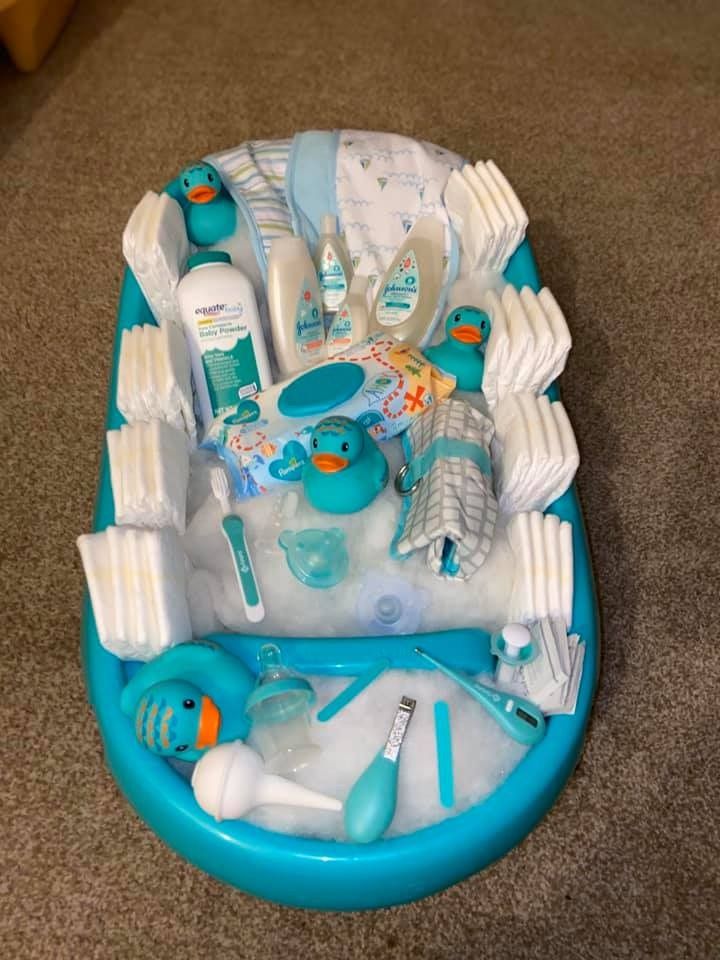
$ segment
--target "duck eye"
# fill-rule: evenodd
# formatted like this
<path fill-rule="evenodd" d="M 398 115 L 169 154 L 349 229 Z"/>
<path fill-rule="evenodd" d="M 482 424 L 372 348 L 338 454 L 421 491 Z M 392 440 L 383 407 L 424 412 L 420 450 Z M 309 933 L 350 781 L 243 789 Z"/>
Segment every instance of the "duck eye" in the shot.
<path fill-rule="evenodd" d="M 318 446 L 318 439 L 316 438 L 314 438 L 312 442 L 312 446 L 316 449 Z"/>
<path fill-rule="evenodd" d="M 214 182 L 214 177 L 212 173 L 208 173 L 207 178 L 209 182 Z"/>
<path fill-rule="evenodd" d="M 188 698 L 183 701 L 183 707 L 186 709 L 194 709 L 195 705 L 195 701 L 192 699 Z"/>
<path fill-rule="evenodd" d="M 348 442 L 346 441 L 347 442 L 343 442 L 341 448 L 343 452 L 347 452 L 349 450 L 350 446 Z"/>
<path fill-rule="evenodd" d="M 182 744 L 184 745 L 180 745 L 175 748 L 175 752 L 176 752 L 180 753 L 185 751 L 189 748 L 187 744 Z"/>
<path fill-rule="evenodd" d="M 190 182 L 188 178 L 185 178 L 183 181 L 185 187 L 188 188 L 190 187 Z"/>
<path fill-rule="evenodd" d="M 454 322 L 457 323 L 461 321 L 461 314 L 457 313 L 454 318 Z"/>
<path fill-rule="evenodd" d="M 484 320 L 482 321 L 481 322 L 481 328 L 483 331 L 486 327 L 486 321 Z"/>

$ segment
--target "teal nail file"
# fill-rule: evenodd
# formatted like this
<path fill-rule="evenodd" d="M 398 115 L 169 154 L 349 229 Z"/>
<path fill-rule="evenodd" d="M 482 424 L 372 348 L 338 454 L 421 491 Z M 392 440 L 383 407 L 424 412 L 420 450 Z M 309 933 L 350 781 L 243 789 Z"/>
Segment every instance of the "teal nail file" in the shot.
<path fill-rule="evenodd" d="M 246 614 L 250 622 L 259 622 L 265 617 L 265 610 L 259 592 L 254 570 L 247 545 L 244 524 L 241 518 L 233 514 L 228 514 L 222 518 L 222 530 L 231 550 L 234 567 L 239 584 Z"/>
<path fill-rule="evenodd" d="M 369 666 L 369 668 L 352 681 L 347 687 L 317 713 L 316 719 L 321 722 L 327 722 L 343 709 L 387 669 L 391 666 L 389 659 L 381 658 Z"/>
<path fill-rule="evenodd" d="M 454 789 L 451 723 L 449 706 L 446 701 L 435 701 L 434 708 L 435 730 L 439 797 L 442 806 L 446 808 L 452 808 L 455 802 Z"/>

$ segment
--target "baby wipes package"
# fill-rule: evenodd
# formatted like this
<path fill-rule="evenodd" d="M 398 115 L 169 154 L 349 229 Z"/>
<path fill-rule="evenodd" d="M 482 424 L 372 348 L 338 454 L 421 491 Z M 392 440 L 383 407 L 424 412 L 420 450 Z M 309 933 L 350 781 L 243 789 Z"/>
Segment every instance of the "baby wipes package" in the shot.
<path fill-rule="evenodd" d="M 414 347 L 377 332 L 334 358 L 239 403 L 233 412 L 215 419 L 206 433 L 203 446 L 213 449 L 225 460 L 233 478 L 238 496 L 256 496 L 277 485 L 299 481 L 309 453 L 310 436 L 316 423 L 331 412 L 352 418 L 364 426 L 376 440 L 381 441 L 396 436 L 408 427 L 414 418 L 450 394 L 454 388 L 454 378 L 443 375 Z"/>

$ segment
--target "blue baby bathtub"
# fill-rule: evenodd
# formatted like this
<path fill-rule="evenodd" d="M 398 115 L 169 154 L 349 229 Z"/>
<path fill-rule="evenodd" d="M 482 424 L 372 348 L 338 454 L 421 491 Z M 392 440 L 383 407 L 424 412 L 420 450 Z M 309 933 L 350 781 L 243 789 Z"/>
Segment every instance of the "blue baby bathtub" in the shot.
<path fill-rule="evenodd" d="M 548 717 L 547 733 L 489 798 L 465 812 L 418 832 L 365 846 L 300 838 L 274 833 L 244 822 L 216 822 L 197 807 L 188 782 L 165 761 L 142 747 L 135 738 L 133 726 L 120 711 L 120 691 L 138 664 L 123 663 L 101 647 L 89 597 L 84 600 L 82 650 L 90 701 L 95 711 L 109 766 L 123 792 L 144 821 L 178 853 L 208 873 L 253 895 L 297 907 L 336 910 L 373 909 L 415 900 L 450 886 L 502 857 L 529 833 L 550 808 L 579 760 L 596 685 L 599 659 L 599 633 L 594 581 L 580 506 L 574 486 L 549 509 L 572 524 L 574 553 L 573 631 L 580 634 L 586 645 L 584 668 L 575 715 Z M 411 653 L 418 638 L 299 639 L 282 637 L 283 653 L 298 670 L 309 673 L 358 674 L 381 656 L 389 657 L 395 666 L 421 669 L 424 663 Z M 422 646 L 457 668 L 473 672 L 491 670 L 492 662 L 487 633 L 465 629 L 422 635 Z M 121 331 L 137 324 L 155 322 L 133 275 L 126 269 L 120 298 L 107 415 L 107 429 L 117 428 L 124 422 L 114 402 Z M 510 282 L 540 290 L 539 275 L 527 239 L 513 256 L 505 275 Z M 106 448 L 103 454 L 94 522 L 96 532 L 115 522 Z M 258 637 L 223 633 L 213 637 L 255 669 Z"/>

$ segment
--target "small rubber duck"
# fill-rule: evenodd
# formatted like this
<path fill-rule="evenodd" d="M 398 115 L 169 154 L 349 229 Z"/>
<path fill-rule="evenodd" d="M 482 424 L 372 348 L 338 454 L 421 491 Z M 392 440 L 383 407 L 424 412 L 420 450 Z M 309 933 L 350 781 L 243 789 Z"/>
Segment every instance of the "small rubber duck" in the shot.
<path fill-rule="evenodd" d="M 186 203 L 183 204 L 187 231 L 190 241 L 199 246 L 210 246 L 231 235 L 235 232 L 237 220 L 237 207 L 223 184 L 219 174 L 210 164 L 202 162 L 187 167 L 180 173 L 177 181 L 182 195 Z"/>
<path fill-rule="evenodd" d="M 121 692 L 121 711 L 133 719 L 137 740 L 154 753 L 191 761 L 196 760 L 208 749 L 219 743 L 245 738 L 249 731 L 249 722 L 244 713 L 244 703 L 255 683 L 254 676 L 241 661 L 210 640 L 177 645 L 141 667 Z"/>
<path fill-rule="evenodd" d="M 342 416 L 331 416 L 320 421 L 312 432 L 310 444 L 310 458 L 304 466 L 302 477 L 305 493 L 312 506 L 321 511 L 332 513 L 354 513 L 368 506 L 387 484 L 389 470 L 385 457 L 376 443 L 363 427 L 350 418 Z"/>
<path fill-rule="evenodd" d="M 484 369 L 484 353 L 491 326 L 490 318 L 486 312 L 471 306 L 461 306 L 451 311 L 445 322 L 446 339 L 440 343 L 425 350 L 425 357 L 443 371 L 456 377 L 456 388 L 460 390 L 477 391 L 481 389 Z"/>

